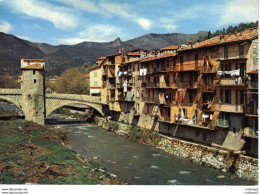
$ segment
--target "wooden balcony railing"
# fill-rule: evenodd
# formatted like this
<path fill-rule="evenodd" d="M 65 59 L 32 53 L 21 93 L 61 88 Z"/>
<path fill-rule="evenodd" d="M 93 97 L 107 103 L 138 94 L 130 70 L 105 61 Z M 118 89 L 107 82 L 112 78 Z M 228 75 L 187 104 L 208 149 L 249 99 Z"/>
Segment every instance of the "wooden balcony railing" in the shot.
<path fill-rule="evenodd" d="M 258 114 L 258 106 L 256 103 L 255 106 L 253 106 L 247 105 L 245 109 L 245 114 L 252 115 L 253 115 L 257 116 Z"/>
<path fill-rule="evenodd" d="M 232 50 L 234 51 L 222 52 L 216 54 L 216 59 L 224 60 L 235 59 L 242 59 L 246 58 L 246 56 L 248 52 L 248 50 Z"/>
<path fill-rule="evenodd" d="M 228 120 L 224 119 L 216 119 L 215 124 L 215 126 L 225 128 L 229 128 L 229 124 Z"/>

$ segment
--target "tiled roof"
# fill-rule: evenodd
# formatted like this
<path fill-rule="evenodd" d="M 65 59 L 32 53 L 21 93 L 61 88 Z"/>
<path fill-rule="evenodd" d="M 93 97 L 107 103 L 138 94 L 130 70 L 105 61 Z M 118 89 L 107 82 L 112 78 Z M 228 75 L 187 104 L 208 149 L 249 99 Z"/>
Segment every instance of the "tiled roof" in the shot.
<path fill-rule="evenodd" d="M 160 49 L 162 50 L 167 50 L 178 49 L 178 46 L 174 45 L 171 46 L 163 48 Z"/>
<path fill-rule="evenodd" d="M 145 59 L 141 60 L 141 62 L 145 62 L 150 61 L 161 59 L 169 57 L 172 57 L 177 55 L 177 53 L 167 53 L 162 56 L 159 56 Z"/>
<path fill-rule="evenodd" d="M 97 64 L 93 65 L 90 69 L 90 71 L 98 68 L 101 68 L 101 65 L 98 65 Z"/>
<path fill-rule="evenodd" d="M 248 40 L 253 38 L 258 37 L 258 28 L 254 29 L 248 29 L 240 33 L 229 34 L 225 35 L 220 35 L 195 44 L 191 46 L 192 45 L 189 45 L 185 47 L 180 49 L 179 51 L 188 50 L 193 49 L 206 47 L 218 45 L 226 43 Z"/>
<path fill-rule="evenodd" d="M 255 70 L 254 70 L 250 72 L 247 73 L 249 74 L 258 74 L 258 69 L 257 69 Z"/>
<path fill-rule="evenodd" d="M 130 56 L 140 56 L 140 53 L 136 52 L 128 52 L 127 55 Z"/>
<path fill-rule="evenodd" d="M 23 69 L 44 69 L 44 66 L 41 64 L 34 64 L 30 65 L 27 66 L 21 68 Z"/>
<path fill-rule="evenodd" d="M 97 60 L 103 60 L 107 58 L 104 56 L 99 57 Z"/>

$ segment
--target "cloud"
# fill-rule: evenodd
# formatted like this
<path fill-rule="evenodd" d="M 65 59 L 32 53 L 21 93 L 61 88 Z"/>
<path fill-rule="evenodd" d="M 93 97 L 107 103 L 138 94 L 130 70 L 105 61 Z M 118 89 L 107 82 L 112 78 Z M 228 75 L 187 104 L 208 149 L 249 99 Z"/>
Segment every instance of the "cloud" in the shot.
<path fill-rule="evenodd" d="M 8 33 L 12 28 L 11 24 L 3 20 L 0 20 L 0 31 L 6 33 Z"/>
<path fill-rule="evenodd" d="M 108 42 L 113 40 L 117 38 L 121 34 L 123 34 L 121 28 L 115 26 L 105 25 L 100 25 L 96 24 L 98 25 L 90 25 L 84 30 L 78 33 L 78 37 L 74 38 L 69 38 L 59 39 L 55 39 L 61 44 L 75 44 L 80 43 L 85 41 L 94 42 Z"/>
<path fill-rule="evenodd" d="M 143 29 L 147 30 L 151 27 L 152 23 L 150 20 L 143 18 L 139 18 L 135 20 L 137 21 L 137 22 Z"/>
<path fill-rule="evenodd" d="M 55 0 L 62 3 L 73 7 L 79 10 L 87 11 L 93 13 L 103 13 L 99 7 L 94 3 L 88 0 L 83 0 L 85 1 L 79 0 Z"/>
<path fill-rule="evenodd" d="M 152 26 L 152 22 L 149 20 L 145 18 L 143 18 L 135 14 L 134 13 L 129 5 L 130 4 L 122 3 L 124 4 L 108 3 L 100 3 L 100 6 L 104 9 L 113 14 L 116 15 L 129 19 L 135 22 L 140 25 L 143 29 L 148 30 Z"/>
<path fill-rule="evenodd" d="M 77 27 L 78 21 L 78 20 L 72 12 L 72 10 L 68 9 L 68 8 L 55 6 L 42 1 L 26 0 L 14 0 L 12 1 L 7 1 L 6 3 L 10 8 L 15 10 L 16 12 L 24 14 L 31 17 L 43 19 L 52 22 L 56 28 L 63 29 L 71 29 Z"/>
<path fill-rule="evenodd" d="M 167 18 L 162 18 L 160 19 L 160 23 L 159 27 L 165 28 L 168 32 L 172 32 L 176 30 L 177 26 L 175 23 L 175 20 Z"/>
<path fill-rule="evenodd" d="M 243 22 L 254 22 L 258 20 L 258 0 L 234 0 L 232 1 L 228 1 L 221 13 L 220 19 L 218 23 L 218 26 L 222 26 L 226 25 L 237 24 Z"/>

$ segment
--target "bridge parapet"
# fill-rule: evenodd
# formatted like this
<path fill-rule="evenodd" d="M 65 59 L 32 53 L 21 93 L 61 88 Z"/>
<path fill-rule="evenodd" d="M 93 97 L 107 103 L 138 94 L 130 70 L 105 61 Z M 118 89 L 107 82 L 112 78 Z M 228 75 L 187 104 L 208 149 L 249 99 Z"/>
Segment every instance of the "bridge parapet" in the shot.
<path fill-rule="evenodd" d="M 46 98 L 53 99 L 67 100 L 76 101 L 88 102 L 98 104 L 102 104 L 101 101 L 100 97 L 86 95 L 70 94 L 46 94 Z"/>
<path fill-rule="evenodd" d="M 0 95 L 22 95 L 22 93 L 21 89 L 6 89 L 0 88 Z"/>

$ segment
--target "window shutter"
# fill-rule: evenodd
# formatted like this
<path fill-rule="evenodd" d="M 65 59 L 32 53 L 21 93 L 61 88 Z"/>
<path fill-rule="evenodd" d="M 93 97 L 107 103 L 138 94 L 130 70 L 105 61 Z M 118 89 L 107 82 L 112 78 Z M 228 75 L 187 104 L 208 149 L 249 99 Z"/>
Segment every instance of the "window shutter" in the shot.
<path fill-rule="evenodd" d="M 223 89 L 220 89 L 220 94 L 219 103 L 223 103 Z"/>

